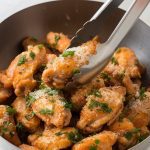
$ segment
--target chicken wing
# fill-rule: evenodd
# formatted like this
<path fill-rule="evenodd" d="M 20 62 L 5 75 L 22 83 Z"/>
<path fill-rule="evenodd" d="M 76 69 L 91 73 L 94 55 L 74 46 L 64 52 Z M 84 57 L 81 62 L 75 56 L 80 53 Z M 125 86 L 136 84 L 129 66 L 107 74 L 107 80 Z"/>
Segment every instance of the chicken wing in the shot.
<path fill-rule="evenodd" d="M 100 133 L 93 136 L 88 137 L 82 140 L 73 146 L 72 150 L 112 150 L 112 147 L 115 143 L 117 139 L 117 134 L 114 133 L 110 131 L 104 131 Z"/>
<path fill-rule="evenodd" d="M 103 125 L 107 123 L 109 125 L 112 123 L 121 112 L 123 108 L 123 102 L 126 91 L 124 87 L 105 87 L 99 89 L 96 94 L 94 92 L 94 94 L 87 97 L 87 102 L 86 104 L 81 111 L 80 118 L 80 119 L 77 123 L 77 127 L 82 130 L 88 132 L 92 132 L 99 131 Z"/>
<path fill-rule="evenodd" d="M 78 142 L 82 137 L 79 133 L 75 128 L 71 128 L 69 127 L 67 128 L 62 129 L 56 128 L 55 128 L 48 130 L 49 129 L 44 130 L 43 134 L 41 136 L 31 143 L 32 145 L 37 147 L 38 148 L 42 150 L 59 150 L 64 149 L 69 147 L 74 143 Z"/>
<path fill-rule="evenodd" d="M 33 110 L 36 115 L 37 116 L 47 124 L 45 125 L 54 125 L 57 127 L 61 128 L 68 125 L 70 122 L 71 116 L 70 105 L 68 101 L 63 98 L 63 96 L 61 96 L 57 90 L 49 88 L 46 87 L 46 88 L 33 92 L 29 94 L 29 101 L 28 99 L 29 105 L 31 101 L 32 102 L 31 106 Z"/>
<path fill-rule="evenodd" d="M 13 103 L 12 104 L 13 108 L 16 110 L 16 114 L 15 114 L 17 122 L 21 123 L 29 132 L 35 132 L 40 124 L 40 120 L 36 115 L 35 117 L 35 113 L 34 113 L 31 108 L 26 106 L 26 102 L 25 98 L 21 97 L 17 97 Z"/>
<path fill-rule="evenodd" d="M 126 117 L 130 119 L 136 127 L 141 127 L 148 126 L 150 123 L 150 92 L 148 91 L 147 91 L 143 86 L 140 90 L 138 98 L 134 101 L 133 102 L 131 101 L 125 109 L 125 111 Z"/>
<path fill-rule="evenodd" d="M 15 123 L 13 117 L 13 116 L 15 112 L 15 110 L 9 106 L 1 105 L 0 106 L 0 135 L 10 142 L 18 146 L 19 145 L 21 144 L 20 140 L 17 134 L 16 129 Z"/>
<path fill-rule="evenodd" d="M 118 80 L 120 80 L 127 89 L 127 93 L 128 92 L 134 95 L 135 91 L 133 83 L 132 78 L 141 78 L 141 74 L 143 73 L 143 67 L 139 62 L 135 54 L 131 49 L 124 47 L 120 48 L 119 48 L 115 53 L 108 65 L 105 67 L 104 72 L 108 73 L 110 75 L 114 78 Z"/>
<path fill-rule="evenodd" d="M 138 142 L 142 142 L 138 140 L 140 140 L 141 136 L 142 137 L 144 136 L 142 135 L 149 134 L 149 132 L 147 128 L 136 128 L 131 121 L 126 118 L 125 118 L 117 120 L 114 124 L 112 124 L 109 128 L 110 130 L 118 134 L 119 135 L 118 140 L 118 148 L 119 150 L 123 150 L 128 148 L 134 145 Z"/>
<path fill-rule="evenodd" d="M 33 76 L 36 72 L 39 67 L 43 64 L 46 58 L 46 51 L 43 45 L 36 45 L 38 46 L 30 47 L 29 51 L 23 52 L 19 55 L 19 59 L 17 55 L 17 59 L 18 61 L 16 66 L 16 60 L 14 60 L 14 64 L 12 64 L 13 80 L 13 86 L 15 90 L 15 94 L 18 96 L 26 95 L 36 87 L 37 83 Z M 10 68 L 9 70 L 11 70 Z"/>
<path fill-rule="evenodd" d="M 12 82 L 10 78 L 8 78 L 5 72 L 6 71 L 1 71 L 0 74 L 0 104 L 6 101 L 12 94 Z"/>
<path fill-rule="evenodd" d="M 71 40 L 65 35 L 62 33 L 49 32 L 47 35 L 47 41 L 51 48 L 53 48 L 57 50 L 61 53 L 63 53 L 65 49 L 66 50 L 70 45 Z"/>
<path fill-rule="evenodd" d="M 55 58 L 52 63 L 48 65 L 46 70 L 43 72 L 42 76 L 42 80 L 47 84 L 52 87 L 52 86 L 56 88 L 63 88 L 69 79 L 79 70 L 81 66 L 88 64 L 88 60 L 91 55 L 95 54 L 96 50 L 97 41 L 98 40 L 94 39 L 93 40 L 86 43 L 81 46 L 68 49 L 69 50 L 64 51 L 64 53 L 58 57 Z"/>

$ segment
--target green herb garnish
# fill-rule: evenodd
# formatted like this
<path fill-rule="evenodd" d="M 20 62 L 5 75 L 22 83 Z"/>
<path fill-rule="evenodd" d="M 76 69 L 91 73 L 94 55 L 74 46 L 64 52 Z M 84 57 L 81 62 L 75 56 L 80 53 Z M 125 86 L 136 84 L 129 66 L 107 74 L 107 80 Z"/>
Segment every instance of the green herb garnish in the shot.
<path fill-rule="evenodd" d="M 111 77 L 105 72 L 101 72 L 101 76 L 105 81 L 110 82 L 111 81 Z"/>
<path fill-rule="evenodd" d="M 131 140 L 134 134 L 136 134 L 140 132 L 141 131 L 140 128 L 135 128 L 130 131 L 127 131 L 124 135 L 124 136 L 127 140 Z"/>
<path fill-rule="evenodd" d="M 116 58 L 114 57 L 111 58 L 111 63 L 115 65 L 118 65 L 118 62 Z"/>
<path fill-rule="evenodd" d="M 97 97 L 102 97 L 101 92 L 98 90 L 97 89 L 93 89 L 90 94 L 91 95 L 93 95 Z"/>
<path fill-rule="evenodd" d="M 25 115 L 25 117 L 28 121 L 32 119 L 34 117 L 35 113 L 33 111 L 29 113 L 30 114 Z"/>
<path fill-rule="evenodd" d="M 72 109 L 73 105 L 72 107 L 72 103 L 64 98 L 59 99 L 64 102 L 64 107 L 68 109 Z"/>
<path fill-rule="evenodd" d="M 143 134 L 145 135 L 140 135 L 138 139 L 138 142 L 141 142 L 146 139 L 149 135 L 147 134 Z"/>
<path fill-rule="evenodd" d="M 27 61 L 26 56 L 27 55 L 22 55 L 19 60 L 17 64 L 19 66 L 20 66 L 26 62 Z"/>
<path fill-rule="evenodd" d="M 28 107 L 32 106 L 31 105 L 36 99 L 34 96 L 33 92 L 29 93 L 29 94 L 26 98 L 26 106 Z"/>
<path fill-rule="evenodd" d="M 54 134 L 57 136 L 60 136 L 64 134 L 66 134 L 62 132 L 58 132 Z"/>
<path fill-rule="evenodd" d="M 80 70 L 78 69 L 74 69 L 72 73 L 73 73 L 73 75 L 80 73 Z"/>
<path fill-rule="evenodd" d="M 17 111 L 13 108 L 9 106 L 7 106 L 6 110 L 8 115 L 14 115 L 16 112 Z"/>
<path fill-rule="evenodd" d="M 97 145 L 91 145 L 89 148 L 89 150 L 97 150 Z"/>
<path fill-rule="evenodd" d="M 119 79 L 122 81 L 124 79 L 125 75 L 125 71 L 122 71 L 122 72 L 118 74 Z"/>
<path fill-rule="evenodd" d="M 41 109 L 39 113 L 45 115 L 53 115 L 54 113 L 54 111 L 47 108 L 43 109 Z"/>
<path fill-rule="evenodd" d="M 91 110 L 93 110 L 93 108 L 100 107 L 100 109 L 104 112 L 108 113 L 112 112 L 112 110 L 108 105 L 107 103 L 103 103 L 93 100 L 91 100 L 89 106 L 87 107 Z"/>
<path fill-rule="evenodd" d="M 62 55 L 62 57 L 74 56 L 75 51 L 65 51 Z"/>
<path fill-rule="evenodd" d="M 98 144 L 96 145 L 100 144 L 100 140 L 96 139 L 95 142 L 95 144 Z"/>
<path fill-rule="evenodd" d="M 146 92 L 145 86 L 144 88 L 143 86 L 140 90 L 139 95 L 140 100 L 144 100 L 142 99 L 146 97 L 145 91 Z"/>
<path fill-rule="evenodd" d="M 73 132 L 74 131 L 66 133 L 68 138 L 72 143 L 76 143 L 82 139 L 82 135 L 77 131 L 79 130 L 76 130 Z"/>
<path fill-rule="evenodd" d="M 35 57 L 36 56 L 34 52 L 31 51 L 30 54 L 29 54 L 32 59 L 33 61 Z"/>

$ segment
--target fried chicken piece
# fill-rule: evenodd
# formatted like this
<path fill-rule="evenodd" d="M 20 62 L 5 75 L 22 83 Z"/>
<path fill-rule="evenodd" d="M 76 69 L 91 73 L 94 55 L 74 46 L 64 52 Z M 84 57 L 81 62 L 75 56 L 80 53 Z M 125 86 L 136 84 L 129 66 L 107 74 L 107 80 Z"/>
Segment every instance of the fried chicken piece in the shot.
<path fill-rule="evenodd" d="M 34 92 L 29 95 L 31 98 L 31 96 L 34 97 L 34 101 L 31 105 L 31 106 L 33 110 L 36 115 L 37 116 L 47 124 L 45 125 L 53 125 L 57 127 L 62 128 L 70 123 L 71 115 L 72 117 L 71 112 L 69 108 L 70 105 L 69 104 L 63 97 L 64 96 L 59 95 L 58 91 L 50 88 L 46 88 Z"/>
<path fill-rule="evenodd" d="M 53 48 L 54 48 L 60 52 L 61 53 L 65 52 L 63 51 L 65 50 L 70 46 L 71 40 L 65 35 L 63 33 L 49 32 L 47 35 L 47 41 L 49 45 Z"/>
<path fill-rule="evenodd" d="M 21 123 L 29 132 L 35 132 L 39 126 L 40 124 L 40 119 L 36 116 L 35 115 L 32 109 L 31 108 L 26 106 L 26 101 L 24 97 L 17 97 L 13 103 L 12 104 L 13 107 L 16 111 L 16 118 L 17 122 Z"/>
<path fill-rule="evenodd" d="M 75 128 L 68 127 L 63 129 L 55 128 L 48 130 L 49 129 L 44 130 L 43 134 L 37 139 L 31 143 L 34 147 L 35 146 L 40 149 L 47 150 L 45 149 L 50 150 L 59 150 L 64 149 L 70 147 L 73 143 L 77 142 L 81 139 L 81 135 L 79 133 Z"/>
<path fill-rule="evenodd" d="M 86 100 L 87 96 L 91 93 L 96 92 L 96 89 L 98 89 L 105 86 L 104 81 L 100 76 L 99 74 L 98 76 L 93 79 L 90 83 L 84 85 L 73 92 L 71 96 L 71 101 L 75 110 L 81 110 L 84 105 L 86 104 Z"/>
<path fill-rule="evenodd" d="M 123 108 L 123 102 L 126 91 L 124 87 L 119 87 L 108 87 L 100 88 L 95 95 L 95 92 L 94 94 L 87 97 L 87 102 L 85 106 L 83 107 L 80 115 L 80 119 L 77 123 L 77 127 L 82 130 L 90 133 L 97 131 L 99 131 L 104 124 L 110 125 L 116 118 L 119 115 Z"/>
<path fill-rule="evenodd" d="M 13 116 L 15 112 L 16 111 L 11 108 L 11 107 L 4 105 L 0 105 L 0 135 L 13 144 L 18 146 L 19 145 L 21 144 L 20 140 L 17 134 L 16 129 L 15 123 L 13 117 Z"/>
<path fill-rule="evenodd" d="M 4 103 L 6 100 L 7 102 L 7 100 L 12 94 L 12 83 L 10 78 L 8 78 L 5 71 L 1 71 L 0 74 L 0 104 Z"/>
<path fill-rule="evenodd" d="M 141 88 L 138 99 L 137 99 L 134 101 L 130 103 L 129 104 L 126 108 L 125 110 L 126 114 L 126 117 L 130 119 L 136 127 L 141 127 L 148 126 L 150 123 L 150 92 L 148 91 L 146 91 L 142 88 Z"/>
<path fill-rule="evenodd" d="M 39 149 L 33 146 L 27 145 L 28 144 L 23 144 L 19 146 L 21 150 L 39 150 Z"/>
<path fill-rule="evenodd" d="M 75 144 L 72 148 L 72 150 L 112 150 L 112 147 L 115 143 L 117 139 L 117 134 L 114 133 L 110 131 L 104 131 L 100 133 L 93 136 L 88 137 Z"/>
<path fill-rule="evenodd" d="M 144 70 L 142 66 L 139 62 L 135 54 L 131 49 L 124 47 L 120 48 L 119 48 L 115 53 L 108 65 L 104 68 L 104 72 L 108 73 L 110 75 L 117 80 L 120 80 L 127 89 L 128 92 L 132 94 L 135 94 L 135 91 L 132 79 L 135 78 L 141 78 L 141 74 L 142 74 Z"/>
<path fill-rule="evenodd" d="M 113 132 L 117 133 L 119 135 L 118 140 L 118 146 L 119 150 L 124 150 L 136 144 L 136 142 L 138 142 L 139 137 L 147 132 L 147 133 L 150 132 L 144 129 L 136 128 L 135 127 L 131 121 L 126 118 L 122 118 L 124 119 L 118 120 L 108 128 Z"/>
<path fill-rule="evenodd" d="M 15 90 L 15 94 L 18 96 L 26 95 L 36 87 L 37 83 L 33 76 L 36 72 L 42 65 L 45 61 L 46 57 L 46 51 L 43 45 L 36 45 L 38 46 L 30 47 L 27 52 L 23 52 L 19 55 L 19 59 L 17 63 L 17 67 L 15 64 L 15 60 L 13 65 L 13 67 L 16 66 L 14 71 L 13 72 L 13 86 Z M 17 57 L 16 59 L 18 59 Z"/>
<path fill-rule="evenodd" d="M 75 72 L 81 68 L 81 66 L 88 64 L 88 60 L 91 55 L 95 54 L 96 50 L 96 47 L 97 43 L 96 39 L 91 40 L 93 41 L 89 41 L 81 46 L 77 47 L 71 48 L 67 50 L 61 55 L 60 56 L 55 58 L 51 64 L 48 64 L 47 69 L 43 72 L 42 76 L 42 80 L 51 87 L 60 88 L 60 89 L 64 87 L 68 80 L 69 79 L 74 75 L 74 71 Z"/>

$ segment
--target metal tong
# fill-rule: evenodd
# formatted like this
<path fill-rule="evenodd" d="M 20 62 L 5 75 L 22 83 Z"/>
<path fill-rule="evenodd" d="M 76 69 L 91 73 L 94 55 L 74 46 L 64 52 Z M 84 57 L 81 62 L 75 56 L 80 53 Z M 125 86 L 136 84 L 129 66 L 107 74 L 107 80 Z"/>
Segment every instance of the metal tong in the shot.
<path fill-rule="evenodd" d="M 103 43 L 97 46 L 97 54 L 91 57 L 91 58 L 88 65 L 80 69 L 81 73 L 72 78 L 72 82 L 68 83 L 68 85 L 69 89 L 78 85 L 87 83 L 87 82 L 95 76 L 106 66 L 116 49 L 119 44 L 123 39 L 135 23 L 150 1 L 150 0 L 134 0 L 132 4 L 126 12 L 107 40 Z M 98 17 L 110 13 L 110 15 L 113 10 L 114 12 L 114 7 L 118 7 L 119 4 L 122 3 L 123 0 L 107 0 L 99 9 L 90 20 L 85 23 L 82 28 L 77 31 L 76 35 L 72 38 L 72 42 L 71 46 L 73 45 L 81 40 L 81 37 L 84 37 L 86 33 L 86 31 L 91 29 L 92 27 L 93 22 L 96 22 Z M 101 27 L 97 27 L 97 31 L 99 28 Z M 88 28 L 90 29 L 85 29 Z"/>

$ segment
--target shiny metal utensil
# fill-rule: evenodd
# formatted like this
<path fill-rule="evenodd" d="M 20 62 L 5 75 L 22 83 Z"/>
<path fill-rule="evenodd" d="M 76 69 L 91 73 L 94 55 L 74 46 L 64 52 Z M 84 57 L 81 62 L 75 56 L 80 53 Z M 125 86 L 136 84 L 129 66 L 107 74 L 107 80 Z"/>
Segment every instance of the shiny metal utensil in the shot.
<path fill-rule="evenodd" d="M 73 81 L 71 82 L 66 86 L 70 87 L 68 88 L 73 87 L 79 84 L 84 84 L 89 81 L 92 77 L 99 73 L 107 64 L 110 59 L 112 56 L 115 50 L 119 44 L 123 39 L 132 27 L 139 17 L 146 7 L 150 0 L 135 0 L 125 14 L 115 29 L 110 36 L 107 41 L 102 44 L 98 45 L 97 49 L 97 53 L 96 55 L 91 57 L 89 65 L 85 66 L 86 67 L 81 68 L 81 73 L 73 78 Z M 99 28 L 98 26 L 97 29 Z M 107 8 L 106 9 L 107 11 Z"/>

